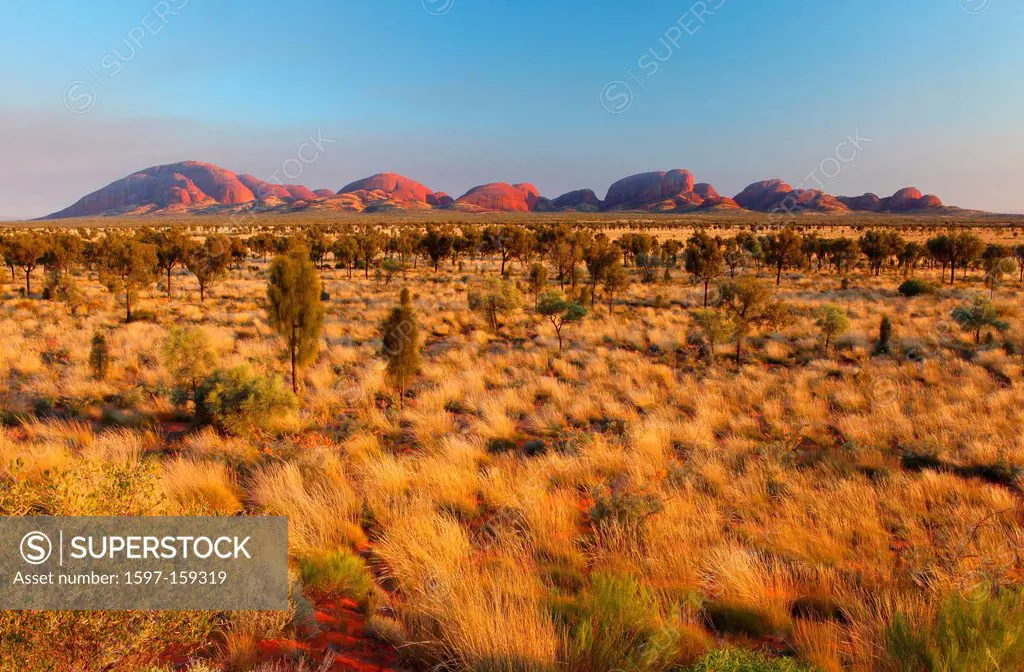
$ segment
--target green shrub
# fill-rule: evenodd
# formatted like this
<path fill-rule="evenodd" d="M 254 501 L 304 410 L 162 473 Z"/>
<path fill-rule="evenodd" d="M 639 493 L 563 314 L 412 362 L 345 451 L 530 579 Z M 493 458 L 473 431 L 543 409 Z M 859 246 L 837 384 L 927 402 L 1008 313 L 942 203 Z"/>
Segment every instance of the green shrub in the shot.
<path fill-rule="evenodd" d="M 592 525 L 599 532 L 605 532 L 615 528 L 624 529 L 636 532 L 642 532 L 649 518 L 662 511 L 664 505 L 658 495 L 650 493 L 612 492 L 608 494 L 598 494 L 589 514 Z"/>
<path fill-rule="evenodd" d="M 756 652 L 739 649 L 721 649 L 709 653 L 691 668 L 691 672 L 811 672 L 813 668 L 805 666 L 791 659 L 783 658 L 774 659 Z"/>
<path fill-rule="evenodd" d="M 179 401 L 194 398 L 196 390 L 201 380 L 208 375 L 214 364 L 215 357 L 209 337 L 204 330 L 197 328 L 172 328 L 163 346 L 163 356 L 165 364 L 177 388 Z"/>
<path fill-rule="evenodd" d="M 704 607 L 707 617 L 714 629 L 723 634 L 740 635 L 748 636 L 757 639 L 779 634 L 773 626 L 770 617 L 755 608 L 724 602 L 708 602 Z"/>
<path fill-rule="evenodd" d="M 362 559 L 346 551 L 336 552 L 302 559 L 299 564 L 300 576 L 303 584 L 310 592 L 350 598 L 364 604 L 373 588 L 373 581 Z"/>
<path fill-rule="evenodd" d="M 886 631 L 886 649 L 896 669 L 908 672 L 923 670 L 949 671 L 970 670 L 1017 670 L 1024 657 L 1024 594 L 1018 589 L 993 592 L 987 589 L 981 589 L 970 596 L 955 595 L 944 601 L 934 619 L 923 627 L 914 623 L 900 613 L 896 615 Z"/>
<path fill-rule="evenodd" d="M 159 322 L 157 314 L 154 310 L 144 309 L 137 309 L 132 311 L 131 318 L 127 321 L 132 323 L 137 322 L 144 322 L 157 323 Z"/>
<path fill-rule="evenodd" d="M 513 439 L 501 437 L 496 437 L 489 440 L 487 448 L 488 452 L 492 454 L 499 454 L 508 453 L 516 450 L 517 444 L 515 440 Z"/>
<path fill-rule="evenodd" d="M 654 672 L 683 669 L 698 660 L 710 646 L 710 637 L 701 629 L 683 622 L 676 614 L 664 615 L 654 593 L 633 578 L 602 574 L 592 576 L 590 589 L 577 601 L 561 598 L 552 604 L 555 622 L 566 625 L 567 668 L 583 672 L 602 672 L 615 669 Z"/>
<path fill-rule="evenodd" d="M 899 293 L 905 297 L 911 297 L 933 293 L 935 290 L 934 285 L 926 281 L 912 278 L 903 282 L 898 289 Z"/>
<path fill-rule="evenodd" d="M 274 375 L 256 375 L 245 365 L 228 370 L 217 370 L 201 382 L 196 392 L 196 412 L 198 421 L 226 429 L 238 429 L 248 427 L 265 427 L 277 415 L 296 408 L 297 402 L 293 393 L 288 390 L 281 379 Z"/>

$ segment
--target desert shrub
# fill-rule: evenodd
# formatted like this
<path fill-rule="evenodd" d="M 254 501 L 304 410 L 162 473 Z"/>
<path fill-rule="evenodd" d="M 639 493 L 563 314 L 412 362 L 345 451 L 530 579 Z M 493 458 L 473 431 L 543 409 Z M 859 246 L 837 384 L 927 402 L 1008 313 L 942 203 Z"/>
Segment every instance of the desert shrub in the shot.
<path fill-rule="evenodd" d="M 738 649 L 721 649 L 709 653 L 691 668 L 691 672 L 812 672 L 812 668 L 803 665 L 791 659 L 783 658 L 772 658 L 760 653 Z"/>
<path fill-rule="evenodd" d="M 58 345 L 55 343 L 47 343 L 45 348 L 40 353 L 40 360 L 48 367 L 54 369 L 64 369 L 71 365 L 71 357 L 69 349 Z"/>
<path fill-rule="evenodd" d="M 815 324 L 819 328 L 824 344 L 825 350 L 828 351 L 830 344 L 834 338 L 843 334 L 850 328 L 850 321 L 844 310 L 837 306 L 832 304 L 826 304 L 818 308 L 815 312 Z"/>
<path fill-rule="evenodd" d="M 135 516 L 152 515 L 157 511 L 162 497 L 159 486 L 156 462 L 152 460 L 113 460 L 79 462 L 73 469 L 54 475 L 52 490 L 48 493 L 53 498 L 43 502 L 46 514 L 76 516 Z"/>
<path fill-rule="evenodd" d="M 143 322 L 158 323 L 159 321 L 157 314 L 154 310 L 144 309 L 136 309 L 132 311 L 131 319 L 126 321 L 131 322 Z"/>
<path fill-rule="evenodd" d="M 907 280 L 900 285 L 898 289 L 899 293 L 905 297 L 913 297 L 933 293 L 935 289 L 934 285 L 924 280 L 911 278 Z"/>
<path fill-rule="evenodd" d="M 981 589 L 970 596 L 954 595 L 943 602 L 934 618 L 922 627 L 901 614 L 897 614 L 888 627 L 885 639 L 886 649 L 896 669 L 906 672 L 916 672 L 920 670 L 988 670 L 1017 669 L 1024 656 L 1024 603 L 1021 591 L 1017 589 L 992 592 L 987 589 Z"/>
<path fill-rule="evenodd" d="M 197 419 L 201 422 L 211 424 L 222 429 L 243 429 L 247 427 L 267 427 L 276 415 L 296 408 L 297 402 L 294 394 L 287 389 L 281 379 L 274 375 L 256 375 L 245 365 L 228 370 L 216 370 L 198 386 L 195 399 Z"/>
<path fill-rule="evenodd" d="M 590 590 L 578 601 L 563 600 L 553 608 L 555 620 L 567 624 L 566 645 L 569 669 L 592 672 L 618 669 L 655 672 L 680 669 L 695 662 L 710 648 L 710 637 L 699 628 L 685 623 L 676 615 L 666 618 L 662 615 L 660 605 L 653 592 L 633 578 L 602 574 L 592 576 Z"/>
<path fill-rule="evenodd" d="M 490 328 L 494 331 L 498 331 L 501 326 L 501 317 L 519 308 L 522 304 L 522 297 L 515 284 L 507 280 L 500 280 L 496 278 L 489 278 L 480 290 L 472 290 L 467 294 L 469 310 L 477 312 L 484 316 Z"/>
<path fill-rule="evenodd" d="M 155 653 L 172 648 L 186 654 L 203 646 L 219 623 L 218 612 L 26 612 L 2 611 L 0 617 L 0 667 L 3 672 L 52 672 L 56 670 L 74 670 L 78 672 L 98 672 L 102 670 L 139 670 L 152 663 Z"/>
<path fill-rule="evenodd" d="M 981 343 L 981 332 L 989 327 L 1004 331 L 1009 328 L 1009 324 L 1001 319 L 998 308 L 989 300 L 977 296 L 971 304 L 956 308 L 950 316 L 966 331 L 973 332 L 975 343 Z"/>
<path fill-rule="evenodd" d="M 490 454 L 499 454 L 508 453 L 516 450 L 517 446 L 516 441 L 513 439 L 501 437 L 495 437 L 488 442 L 487 449 Z"/>
<path fill-rule="evenodd" d="M 413 378 L 420 369 L 420 339 L 416 313 L 412 303 L 412 294 L 405 288 L 401 291 L 399 305 L 395 306 L 380 326 L 382 346 L 381 353 L 387 360 L 387 374 L 398 391 L 400 406 L 404 405 L 405 394 Z"/>
<path fill-rule="evenodd" d="M 757 639 L 767 637 L 778 633 L 772 623 L 772 617 L 754 607 L 726 602 L 709 602 L 703 606 L 708 620 L 718 633 L 733 635 L 743 635 Z"/>
<path fill-rule="evenodd" d="M 535 457 L 543 455 L 547 452 L 547 447 L 543 439 L 531 439 L 525 442 L 523 446 L 523 454 L 528 457 Z"/>
<path fill-rule="evenodd" d="M 888 316 L 883 315 L 880 324 L 878 338 L 875 345 L 874 352 L 877 356 L 891 353 L 892 323 Z"/>
<path fill-rule="evenodd" d="M 65 304 L 73 317 L 79 308 L 85 304 L 85 296 L 72 275 L 68 273 L 62 274 L 50 274 L 45 290 L 46 297 L 55 299 Z"/>
<path fill-rule="evenodd" d="M 92 337 L 89 359 L 89 364 L 93 377 L 98 380 L 104 380 L 108 373 L 110 362 L 110 352 L 106 337 L 102 333 L 96 332 Z"/>
<path fill-rule="evenodd" d="M 661 500 L 656 494 L 648 493 L 612 492 L 608 494 L 598 494 L 590 511 L 590 519 L 592 524 L 599 533 L 615 528 L 639 531 L 643 528 L 650 517 L 660 512 L 664 508 Z"/>
<path fill-rule="evenodd" d="M 212 369 L 215 360 L 210 340 L 206 332 L 197 328 L 175 328 L 169 333 L 163 348 L 163 356 L 166 366 L 178 388 L 176 396 L 179 401 L 183 401 L 185 397 L 193 397 L 200 382 Z"/>
<path fill-rule="evenodd" d="M 373 587 L 373 581 L 362 559 L 344 550 L 301 559 L 299 564 L 300 578 L 310 592 L 351 598 L 362 603 L 366 601 Z"/>

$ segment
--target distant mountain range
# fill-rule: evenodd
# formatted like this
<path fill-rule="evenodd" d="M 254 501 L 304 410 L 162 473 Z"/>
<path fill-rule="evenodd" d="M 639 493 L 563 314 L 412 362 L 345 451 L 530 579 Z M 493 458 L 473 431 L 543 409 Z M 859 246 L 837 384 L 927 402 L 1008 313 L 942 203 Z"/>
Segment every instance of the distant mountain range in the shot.
<path fill-rule="evenodd" d="M 754 183 L 732 198 L 720 195 L 709 183 L 696 183 L 692 173 L 681 169 L 644 173 L 627 177 L 612 184 L 603 200 L 591 189 L 579 189 L 551 199 L 543 197 L 532 183 L 491 183 L 478 186 L 456 199 L 443 192 L 437 192 L 416 181 L 394 173 L 382 173 L 348 184 L 335 192 L 329 189 L 312 190 L 304 186 L 273 184 L 246 174 L 240 175 L 212 164 L 190 161 L 144 169 L 88 195 L 67 208 L 42 219 L 122 215 L 209 214 L 250 211 L 287 213 L 307 210 L 369 212 L 440 209 L 467 212 L 578 212 L 633 211 L 668 213 L 740 210 L 770 213 L 844 213 L 849 212 L 938 213 L 958 210 L 944 206 L 938 196 L 926 195 L 911 186 L 884 198 L 871 193 L 853 197 L 834 196 L 818 190 L 794 189 L 779 178 Z"/>

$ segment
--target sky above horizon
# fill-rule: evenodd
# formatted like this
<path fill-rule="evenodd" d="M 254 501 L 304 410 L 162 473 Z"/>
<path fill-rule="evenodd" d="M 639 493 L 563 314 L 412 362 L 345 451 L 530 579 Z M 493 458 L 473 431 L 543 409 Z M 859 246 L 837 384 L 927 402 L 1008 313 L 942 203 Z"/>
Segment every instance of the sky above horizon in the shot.
<path fill-rule="evenodd" d="M 638 172 L 684 168 L 731 196 L 753 181 L 775 178 L 845 196 L 872 191 L 884 196 L 911 184 L 951 205 L 1000 212 L 1024 212 L 1024 191 L 1018 187 L 1024 165 L 1024 4 L 1007 0 L 903 0 L 893 4 L 859 0 L 746 2 L 735 0 L 614 2 L 575 0 L 295 0 L 286 4 L 264 0 L 124 0 L 94 4 L 68 0 L 7 0 L 0 30 L 0 56 L 4 71 L 0 111 L 0 219 L 38 217 L 63 208 L 90 192 L 145 167 L 193 159 L 239 172 L 332 190 L 376 172 L 394 171 L 456 196 L 479 183 L 530 181 L 549 198 L 577 188 L 593 188 L 601 198 L 614 180 Z M 294 160 L 310 137 L 321 137 L 320 147 Z"/>

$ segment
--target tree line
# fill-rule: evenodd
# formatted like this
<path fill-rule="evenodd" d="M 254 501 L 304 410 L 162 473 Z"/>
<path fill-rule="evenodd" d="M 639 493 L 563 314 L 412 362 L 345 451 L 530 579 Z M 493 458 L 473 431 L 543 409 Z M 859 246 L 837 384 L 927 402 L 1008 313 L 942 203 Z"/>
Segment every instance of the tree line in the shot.
<path fill-rule="evenodd" d="M 34 232 L 22 232 L 0 238 L 0 252 L 14 282 L 23 273 L 25 297 L 32 295 L 32 273 L 41 266 L 45 271 L 44 295 L 76 304 L 77 288 L 67 272 L 78 265 L 97 272 L 101 284 L 125 300 L 125 318 L 130 321 L 133 303 L 138 291 L 160 280 L 168 297 L 172 296 L 175 271 L 185 270 L 197 279 L 200 303 L 214 284 L 249 259 L 262 259 L 283 254 L 300 241 L 319 271 L 331 264 L 352 278 L 356 271 L 387 283 L 422 263 L 437 273 L 444 264 L 456 269 L 485 257 L 496 260 L 500 276 L 507 276 L 513 264 L 518 264 L 539 306 L 541 290 L 551 279 L 562 292 L 569 290 L 583 306 L 603 300 L 610 306 L 635 275 L 642 283 L 667 281 L 678 268 L 686 271 L 703 289 L 703 304 L 707 307 L 712 283 L 724 276 L 732 278 L 743 272 L 772 273 L 778 286 L 785 271 L 832 272 L 845 278 L 858 267 L 876 276 L 891 269 L 909 278 L 920 266 L 940 270 L 942 279 L 953 284 L 974 268 L 983 272 L 986 285 L 994 290 L 1007 275 L 1017 274 L 1024 283 L 1024 247 L 987 243 L 968 229 L 939 234 L 922 243 L 906 240 L 898 231 L 869 229 L 857 238 L 801 234 L 793 226 L 759 235 L 750 230 L 723 237 L 698 228 L 685 242 L 674 238 L 660 240 L 653 234 L 626 232 L 614 239 L 602 232 L 562 225 L 460 225 L 392 229 L 376 226 L 313 226 L 292 235 L 261 232 L 246 236 L 212 233 L 196 237 L 179 228 L 143 229 L 133 233 L 115 232 L 99 238 L 73 230 L 47 236 Z"/>

